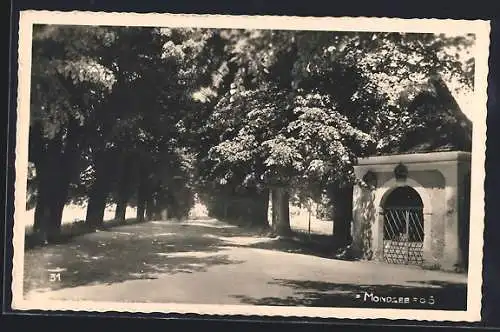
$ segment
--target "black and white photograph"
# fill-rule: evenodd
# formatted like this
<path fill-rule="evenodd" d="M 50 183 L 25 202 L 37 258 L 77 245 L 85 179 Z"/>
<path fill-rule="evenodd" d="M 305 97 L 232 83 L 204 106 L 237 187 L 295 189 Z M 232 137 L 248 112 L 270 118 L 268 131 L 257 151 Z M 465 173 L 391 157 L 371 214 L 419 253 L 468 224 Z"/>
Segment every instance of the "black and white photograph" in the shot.
<path fill-rule="evenodd" d="M 352 318 L 376 318 L 451 321 L 476 321 L 480 320 L 484 201 L 484 147 L 486 140 L 486 99 L 489 26 L 487 21 L 351 18 L 319 18 L 28 11 L 20 17 L 14 232 L 13 309 L 149 312 Z"/>

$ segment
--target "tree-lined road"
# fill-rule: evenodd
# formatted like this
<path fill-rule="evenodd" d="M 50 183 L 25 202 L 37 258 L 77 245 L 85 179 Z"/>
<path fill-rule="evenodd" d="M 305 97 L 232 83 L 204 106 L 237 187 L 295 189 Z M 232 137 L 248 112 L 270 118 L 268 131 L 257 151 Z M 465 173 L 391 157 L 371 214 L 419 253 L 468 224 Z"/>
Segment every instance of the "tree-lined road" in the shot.
<path fill-rule="evenodd" d="M 466 275 L 424 270 L 414 267 L 397 266 L 371 262 L 352 262 L 325 258 L 303 253 L 299 246 L 283 240 L 259 236 L 249 231 L 214 220 L 191 220 L 186 222 L 158 221 L 123 226 L 78 237 L 67 243 L 28 250 L 25 255 L 25 294 L 28 299 L 35 299 L 190 303 L 337 306 L 368 305 L 355 296 L 366 291 L 380 295 L 434 297 L 437 306 L 461 307 L 465 300 Z M 50 273 L 60 273 L 60 280 L 50 281 Z"/>
<path fill-rule="evenodd" d="M 58 242 L 64 206 L 70 203 L 86 203 L 85 224 L 91 228 L 99 228 L 104 222 L 104 212 L 109 202 L 116 205 L 114 220 L 124 221 L 127 206 L 135 206 L 137 221 L 186 217 L 198 194 L 212 215 L 220 220 L 243 220 L 256 226 L 267 226 L 270 221 L 275 232 L 282 235 L 290 234 L 290 205 L 308 205 L 311 200 L 321 206 L 321 216 L 334 222 L 336 243 L 348 244 L 352 210 L 353 168 L 359 157 L 377 154 L 417 152 L 426 147 L 437 149 L 449 148 L 451 143 L 460 150 L 470 151 L 471 127 L 456 107 L 450 89 L 470 93 L 473 87 L 474 59 L 471 52 L 475 36 L 365 32 L 211 29 L 36 25 L 33 30 L 27 209 L 35 208 L 33 227 L 38 242 Z M 268 221 L 270 195 L 273 208 Z"/>

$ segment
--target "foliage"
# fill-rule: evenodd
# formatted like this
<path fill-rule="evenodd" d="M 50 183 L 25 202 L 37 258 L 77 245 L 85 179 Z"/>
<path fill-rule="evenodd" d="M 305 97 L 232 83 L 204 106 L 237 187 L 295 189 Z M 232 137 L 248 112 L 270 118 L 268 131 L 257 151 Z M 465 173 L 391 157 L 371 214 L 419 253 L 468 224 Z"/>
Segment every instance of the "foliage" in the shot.
<path fill-rule="evenodd" d="M 261 177 L 266 179 L 283 176 L 289 180 L 297 176 L 307 183 L 314 177 L 323 177 L 330 170 L 338 170 L 326 178 L 327 182 L 346 175 L 357 157 L 373 151 L 375 142 L 380 150 L 397 143 L 410 125 L 417 126 L 420 120 L 403 107 L 414 98 L 415 86 L 438 72 L 442 75 L 457 76 L 466 84 L 470 84 L 470 67 L 464 68 L 463 64 L 445 53 L 445 49 L 460 42 L 467 46 L 472 42 L 469 37 L 447 39 L 443 36 L 427 34 L 298 32 L 280 31 L 245 31 L 234 37 L 237 32 L 232 32 L 229 37 L 237 39 L 233 47 L 234 56 L 231 60 L 236 62 L 239 68 L 229 91 L 221 97 L 211 118 L 212 129 L 221 131 L 221 142 L 212 149 L 212 158 L 217 164 L 214 168 L 225 180 L 246 164 L 247 170 L 240 177 L 247 183 L 253 183 Z M 257 157 L 261 159 L 266 170 L 256 170 Z"/>
<path fill-rule="evenodd" d="M 414 106 L 426 88 L 427 79 L 438 77 L 458 82 L 461 89 L 471 89 L 474 68 L 473 59 L 467 53 L 475 37 L 404 33 L 145 28 L 130 27 L 40 26 L 33 29 L 30 161 L 42 155 L 49 143 L 56 143 L 59 155 L 78 160 L 71 167 L 71 180 L 66 186 L 68 199 L 83 202 L 90 196 L 94 187 L 104 191 L 102 197 L 140 203 L 138 187 L 146 180 L 150 195 L 172 195 L 177 192 L 191 203 L 194 191 L 202 191 L 204 196 L 257 195 L 277 186 L 293 188 L 293 194 L 304 202 L 311 197 L 324 201 L 325 191 L 354 182 L 352 168 L 358 157 L 391 149 L 399 144 L 404 136 L 423 126 L 454 128 L 458 126 L 451 117 Z M 35 193 L 38 181 L 30 179 L 30 192 Z M 100 188 L 98 184 L 101 180 L 109 185 Z"/>
<path fill-rule="evenodd" d="M 109 37 L 104 29 L 76 26 L 58 27 L 41 25 L 35 25 L 33 31 L 33 41 L 31 89 L 31 123 L 38 122 L 43 124 L 43 132 L 46 137 L 53 138 L 59 131 L 64 129 L 70 118 L 78 119 L 80 123 L 84 122 L 93 107 L 93 103 L 97 103 L 112 88 L 114 81 L 112 74 L 92 57 L 92 52 L 102 45 L 107 43 Z"/>

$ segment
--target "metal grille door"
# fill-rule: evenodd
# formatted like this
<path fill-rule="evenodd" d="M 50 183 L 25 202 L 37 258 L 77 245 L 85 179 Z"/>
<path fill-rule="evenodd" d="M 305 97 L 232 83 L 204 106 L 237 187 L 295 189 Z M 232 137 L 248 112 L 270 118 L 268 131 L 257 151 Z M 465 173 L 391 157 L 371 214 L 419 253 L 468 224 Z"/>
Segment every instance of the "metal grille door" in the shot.
<path fill-rule="evenodd" d="M 423 261 L 423 241 L 424 237 L 423 220 L 423 209 L 419 207 L 390 207 L 385 209 L 384 216 L 384 240 L 383 257 L 386 262 L 396 264 L 413 264 L 420 265 Z"/>

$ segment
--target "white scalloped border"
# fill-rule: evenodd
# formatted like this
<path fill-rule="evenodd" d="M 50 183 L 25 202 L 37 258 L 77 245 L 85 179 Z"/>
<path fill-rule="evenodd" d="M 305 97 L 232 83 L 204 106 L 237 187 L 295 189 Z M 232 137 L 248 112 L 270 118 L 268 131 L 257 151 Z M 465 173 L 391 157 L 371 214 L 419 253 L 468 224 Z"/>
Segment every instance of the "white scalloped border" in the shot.
<path fill-rule="evenodd" d="M 484 174 L 486 131 L 486 108 L 490 21 L 474 20 L 378 18 L 362 17 L 321 17 L 226 15 L 102 12 L 80 11 L 43 11 L 30 10 L 20 12 L 18 62 L 18 99 L 15 166 L 16 172 L 14 220 L 22 220 L 25 212 L 25 200 L 27 172 L 27 157 L 30 100 L 31 38 L 33 24 L 121 25 L 136 26 L 189 27 L 258 29 L 362 31 L 441 32 L 476 33 L 474 105 L 478 108 L 473 119 L 472 181 L 471 196 L 475 198 L 471 203 L 471 219 L 475 222 L 470 231 L 470 261 L 468 275 L 468 311 L 389 309 L 288 307 L 162 303 L 126 303 L 91 301 L 28 301 L 23 298 L 24 226 L 19 222 L 14 222 L 13 244 L 14 248 L 12 293 L 13 297 L 12 306 L 13 310 L 26 310 L 91 312 L 163 313 L 213 315 L 232 315 L 278 317 L 304 317 L 354 319 L 376 319 L 432 321 L 474 322 L 480 320 L 481 302 L 484 214 Z"/>

